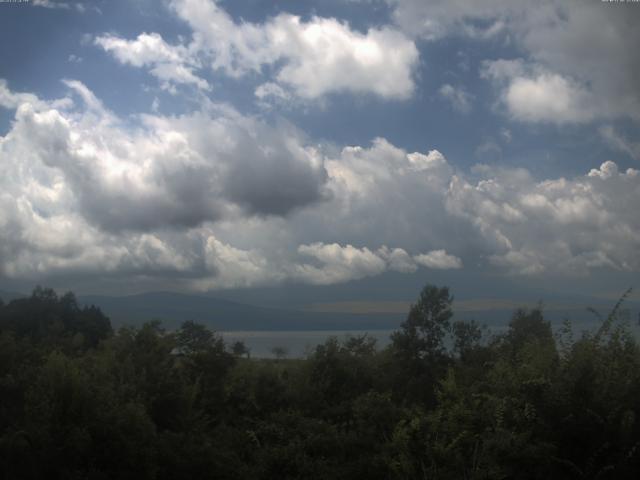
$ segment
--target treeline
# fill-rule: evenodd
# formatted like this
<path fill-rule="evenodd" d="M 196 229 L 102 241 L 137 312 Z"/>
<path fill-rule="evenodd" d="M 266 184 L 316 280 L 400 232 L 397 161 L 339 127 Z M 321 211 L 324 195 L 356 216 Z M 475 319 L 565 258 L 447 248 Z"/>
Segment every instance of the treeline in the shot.
<path fill-rule="evenodd" d="M 505 334 L 489 336 L 477 323 L 453 322 L 449 289 L 426 286 L 388 348 L 378 351 L 371 337 L 330 338 L 303 360 L 248 359 L 242 344 L 226 345 L 222 338 L 200 325 L 187 321 L 178 331 L 166 332 L 158 322 L 113 332 L 108 320 L 97 307 L 81 308 L 72 294 L 58 296 L 51 290 L 36 288 L 31 297 L 0 305 L 0 473 L 6 479 L 549 479 L 639 478 L 640 466 L 640 348 L 624 321 L 620 301 L 596 331 L 577 335 L 568 324 L 555 336 L 541 309 L 516 311 Z"/>

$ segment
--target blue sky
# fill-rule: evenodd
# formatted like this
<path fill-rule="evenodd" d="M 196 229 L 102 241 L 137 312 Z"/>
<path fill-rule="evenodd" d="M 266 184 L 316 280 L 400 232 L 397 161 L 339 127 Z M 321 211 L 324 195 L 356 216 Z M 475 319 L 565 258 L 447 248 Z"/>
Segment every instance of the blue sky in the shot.
<path fill-rule="evenodd" d="M 25 289 L 37 282 L 89 293 L 125 293 L 160 289 L 264 297 L 266 292 L 297 292 L 309 301 L 410 299 L 424 282 L 448 283 L 464 297 L 512 298 L 529 296 L 613 295 L 636 283 L 640 266 L 640 60 L 631 47 L 640 43 L 640 6 L 631 2 L 486 0 L 477 2 L 404 0 L 259 1 L 157 0 L 81 2 L 36 1 L 0 4 L 0 166 L 0 289 Z"/>

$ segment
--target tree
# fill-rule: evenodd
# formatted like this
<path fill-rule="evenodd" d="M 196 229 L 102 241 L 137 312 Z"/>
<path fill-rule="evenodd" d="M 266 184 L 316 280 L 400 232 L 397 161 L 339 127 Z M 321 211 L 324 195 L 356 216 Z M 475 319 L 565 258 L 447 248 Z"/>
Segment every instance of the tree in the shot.
<path fill-rule="evenodd" d="M 250 356 L 250 350 L 243 341 L 237 340 L 239 341 L 234 342 L 232 346 L 232 352 L 235 356 L 240 357 L 246 355 L 248 359 Z"/>
<path fill-rule="evenodd" d="M 409 400 L 419 400 L 428 405 L 433 405 L 435 401 L 435 391 L 437 380 L 444 374 L 448 360 L 444 343 L 445 336 L 450 330 L 450 320 L 453 315 L 451 307 L 453 299 L 447 287 L 439 287 L 427 284 L 421 292 L 417 303 L 412 305 L 407 318 L 401 325 L 402 329 L 392 334 L 392 350 L 395 362 L 396 373 L 395 392 Z"/>
<path fill-rule="evenodd" d="M 96 306 L 80 307 L 74 294 L 70 292 L 58 297 L 54 290 L 48 288 L 36 287 L 30 297 L 15 299 L 2 308 L 0 316 L 0 329 L 12 331 L 18 337 L 28 337 L 52 349 L 61 348 L 68 352 L 75 351 L 81 351 L 87 348 L 93 348 L 113 333 L 109 319 Z"/>
<path fill-rule="evenodd" d="M 343 349 L 352 356 L 360 357 L 373 356 L 376 352 L 376 345 L 377 341 L 376 338 L 370 336 L 369 334 L 365 333 L 364 335 L 350 336 L 347 337 L 343 344 Z"/>
<path fill-rule="evenodd" d="M 474 319 L 469 322 L 459 321 L 453 322 L 452 326 L 453 344 L 453 351 L 463 360 L 477 347 L 478 347 L 482 338 L 482 328 Z"/>
<path fill-rule="evenodd" d="M 286 347 L 280 346 L 275 346 L 271 349 L 271 353 L 279 360 L 284 359 L 289 353 L 288 349 Z"/>
<path fill-rule="evenodd" d="M 554 339 L 550 323 L 544 319 L 543 312 L 541 306 L 530 310 L 519 309 L 514 313 L 509 324 L 509 330 L 506 336 L 507 342 L 517 351 L 530 342 L 539 342 L 547 344 L 554 344 Z"/>
<path fill-rule="evenodd" d="M 187 355 L 191 355 L 219 349 L 222 339 L 217 336 L 203 325 L 190 321 L 185 321 L 178 330 L 176 340 L 180 353 Z"/>
<path fill-rule="evenodd" d="M 392 335 L 393 345 L 402 352 L 416 359 L 433 358 L 442 356 L 445 351 L 443 339 L 450 329 L 450 320 L 453 314 L 451 307 L 454 298 L 449 294 L 448 287 L 437 287 L 429 284 L 424 287 L 416 304 L 412 305 L 407 318 L 401 325 L 402 330 Z"/>

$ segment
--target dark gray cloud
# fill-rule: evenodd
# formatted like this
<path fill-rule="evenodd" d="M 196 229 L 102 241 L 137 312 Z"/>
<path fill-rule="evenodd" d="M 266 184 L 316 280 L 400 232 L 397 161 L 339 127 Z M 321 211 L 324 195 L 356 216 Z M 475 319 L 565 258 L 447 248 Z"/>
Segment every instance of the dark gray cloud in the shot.
<path fill-rule="evenodd" d="M 168 141 L 153 137 L 153 132 L 147 132 L 148 138 L 131 135 L 123 128 L 109 124 L 106 112 L 96 119 L 93 114 L 81 113 L 79 118 L 70 113 L 52 109 L 39 111 L 27 104 L 17 111 L 13 138 L 17 149 L 29 148 L 45 170 L 64 179 L 74 206 L 87 221 L 111 232 L 126 230 L 148 231 L 164 227 L 193 227 L 205 221 L 219 219 L 220 209 L 217 194 L 215 170 L 212 166 L 197 161 L 195 153 L 190 152 L 184 143 Z"/>
<path fill-rule="evenodd" d="M 226 159 L 229 169 L 225 177 L 224 190 L 229 199 L 242 206 L 250 213 L 262 215 L 285 215 L 296 208 L 316 203 L 327 198 L 328 193 L 325 187 L 328 177 L 320 153 L 312 149 L 304 149 L 295 134 L 288 137 L 276 134 L 269 128 L 262 127 L 251 135 L 244 131 L 238 133 L 237 147 Z"/>
<path fill-rule="evenodd" d="M 102 229 L 113 232 L 125 230 L 148 231 L 164 228 L 174 229 L 193 228 L 207 221 L 215 221 L 221 217 L 220 201 L 210 194 L 216 189 L 208 170 L 187 167 L 180 171 L 169 174 L 157 172 L 155 176 L 154 192 L 138 191 L 135 185 L 124 185 L 126 192 L 115 192 L 101 185 L 98 178 L 88 176 L 82 179 L 73 179 L 82 213 L 88 220 L 99 225 Z"/>
<path fill-rule="evenodd" d="M 114 233 L 124 230 L 147 232 L 163 228 L 193 228 L 205 222 L 218 220 L 237 205 L 250 214 L 267 215 L 284 215 L 296 208 L 324 200 L 327 175 L 322 158 L 315 150 L 304 145 L 302 137 L 290 128 L 278 128 L 223 110 L 176 117 L 146 117 L 138 130 L 130 131 L 109 112 L 101 108 L 67 111 L 25 103 L 18 110 L 8 149 L 29 150 L 29 158 L 23 162 L 39 164 L 43 175 L 54 175 L 68 187 L 66 202 L 89 222 L 106 231 Z"/>

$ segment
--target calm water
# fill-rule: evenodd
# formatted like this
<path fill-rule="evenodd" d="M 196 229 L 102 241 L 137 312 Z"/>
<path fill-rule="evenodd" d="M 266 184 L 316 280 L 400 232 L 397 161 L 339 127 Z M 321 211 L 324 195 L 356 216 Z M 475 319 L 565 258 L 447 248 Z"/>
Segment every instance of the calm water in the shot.
<path fill-rule="evenodd" d="M 238 340 L 242 340 L 250 350 L 253 358 L 275 358 L 272 348 L 283 347 L 287 352 L 287 358 L 303 358 L 318 345 L 324 343 L 329 337 L 334 336 L 343 341 L 348 336 L 360 336 L 366 334 L 376 339 L 377 348 L 382 349 L 390 343 L 390 335 L 394 330 L 371 330 L 333 331 L 329 330 L 311 331 L 232 331 L 220 332 L 228 344 Z M 594 331 L 599 327 L 599 322 L 591 321 L 589 322 L 575 322 L 573 326 L 574 339 L 578 339 L 583 331 Z M 488 335 L 504 333 L 507 329 L 507 325 L 494 325 L 484 332 Z M 636 323 L 630 326 L 631 331 L 640 341 L 640 326 Z M 555 323 L 552 327 L 556 332 L 560 325 Z"/>
<path fill-rule="evenodd" d="M 380 349 L 391 343 L 389 337 L 393 330 L 381 330 L 323 331 L 234 331 L 220 332 L 228 344 L 241 339 L 250 350 L 252 357 L 263 358 L 274 358 L 275 356 L 271 350 L 275 347 L 282 347 L 286 349 L 288 358 L 300 358 L 304 356 L 318 345 L 324 343 L 329 337 L 334 336 L 341 340 L 345 339 L 348 335 L 357 336 L 367 334 L 377 340 L 376 346 Z"/>

